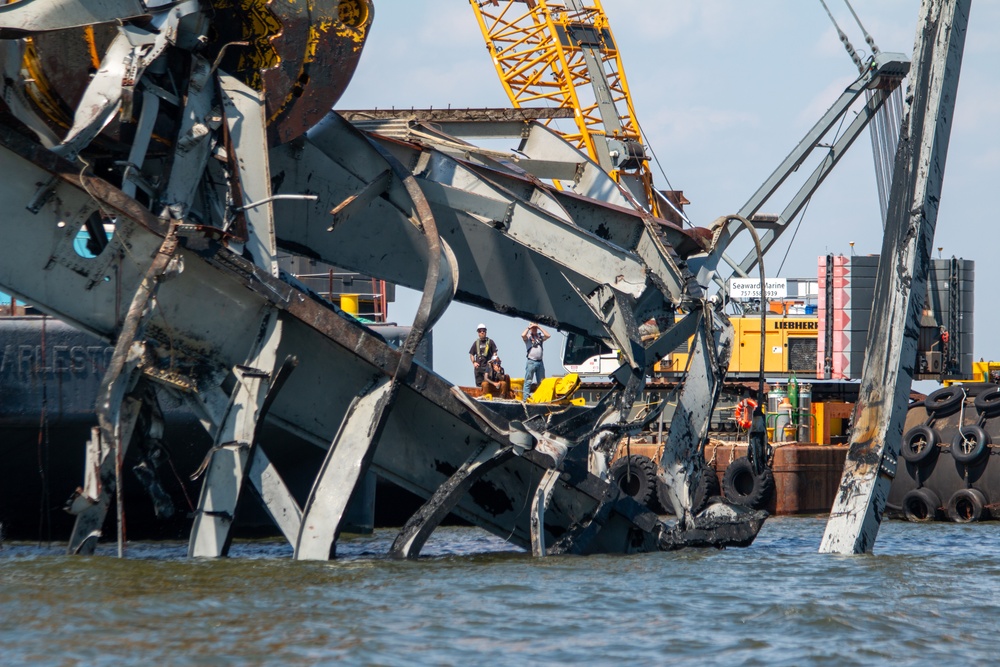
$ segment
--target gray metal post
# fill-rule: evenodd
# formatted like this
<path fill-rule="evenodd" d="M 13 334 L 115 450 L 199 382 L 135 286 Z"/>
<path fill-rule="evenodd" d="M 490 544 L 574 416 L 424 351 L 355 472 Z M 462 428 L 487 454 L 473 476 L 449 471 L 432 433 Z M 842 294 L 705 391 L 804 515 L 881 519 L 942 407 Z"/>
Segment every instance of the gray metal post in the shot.
<path fill-rule="evenodd" d="M 819 551 L 823 553 L 870 553 L 873 548 L 896 466 L 916 352 L 919 318 L 923 303 L 956 94 L 971 0 L 923 0 L 916 37 L 910 87 L 912 97 L 899 147 L 873 307 L 862 380 L 844 474 Z"/>

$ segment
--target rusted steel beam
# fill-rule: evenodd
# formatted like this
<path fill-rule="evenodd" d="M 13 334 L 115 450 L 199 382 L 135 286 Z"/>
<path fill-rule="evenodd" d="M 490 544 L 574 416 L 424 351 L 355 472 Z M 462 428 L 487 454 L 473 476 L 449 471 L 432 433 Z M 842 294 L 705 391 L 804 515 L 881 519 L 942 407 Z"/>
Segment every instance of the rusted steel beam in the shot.
<path fill-rule="evenodd" d="M 174 260 L 178 245 L 175 226 L 171 226 L 164 238 L 159 249 L 147 266 L 141 283 L 135 291 L 124 319 L 108 368 L 102 381 L 96 407 L 100 434 L 102 460 L 100 462 L 100 494 L 92 506 L 77 515 L 69 548 L 72 553 L 92 553 L 97 541 L 88 537 L 100 532 L 110 500 L 108 489 L 115 491 L 118 516 L 118 556 L 123 556 L 124 540 L 123 530 L 124 520 L 121 489 L 121 465 L 139 411 L 137 398 L 126 403 L 128 389 L 133 383 L 143 355 L 141 348 L 134 347 L 143 337 L 143 330 L 151 314 L 152 304 L 168 268 Z"/>
<path fill-rule="evenodd" d="M 337 113 L 350 122 L 378 120 L 407 120 L 417 122 L 450 123 L 488 123 L 573 118 L 575 111 L 571 108 L 537 107 L 525 107 L 523 108 L 491 108 L 405 109 L 338 110 Z"/>
<path fill-rule="evenodd" d="M 113 494 L 120 506 L 121 496 L 120 464 L 126 447 L 130 440 L 140 412 L 140 400 L 135 397 L 126 397 L 121 406 L 117 423 L 116 436 L 120 435 L 122 445 L 104 438 L 101 427 L 95 427 L 86 448 L 84 486 L 72 495 L 68 504 L 69 512 L 77 516 L 67 547 L 67 554 L 91 555 L 95 551 Z"/>
<path fill-rule="evenodd" d="M 920 318 L 937 217 L 971 0 L 922 0 L 909 82 L 909 102 L 900 138 L 878 273 L 862 379 L 845 469 L 820 548 L 821 553 L 870 553 L 873 549 L 896 466 L 915 361 Z"/>

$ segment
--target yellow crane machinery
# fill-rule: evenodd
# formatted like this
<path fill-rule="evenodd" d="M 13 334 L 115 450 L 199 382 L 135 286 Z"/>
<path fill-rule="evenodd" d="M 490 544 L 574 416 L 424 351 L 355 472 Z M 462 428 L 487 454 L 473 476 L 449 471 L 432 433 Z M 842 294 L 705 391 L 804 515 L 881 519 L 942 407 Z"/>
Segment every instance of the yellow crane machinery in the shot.
<path fill-rule="evenodd" d="M 629 192 L 641 207 L 660 217 L 670 217 L 670 202 L 653 188 L 651 171 L 618 49 L 600 0 L 469 0 L 503 86 L 514 106 L 537 105 L 574 109 L 576 132 L 560 132 L 569 141 L 585 152 Z"/>

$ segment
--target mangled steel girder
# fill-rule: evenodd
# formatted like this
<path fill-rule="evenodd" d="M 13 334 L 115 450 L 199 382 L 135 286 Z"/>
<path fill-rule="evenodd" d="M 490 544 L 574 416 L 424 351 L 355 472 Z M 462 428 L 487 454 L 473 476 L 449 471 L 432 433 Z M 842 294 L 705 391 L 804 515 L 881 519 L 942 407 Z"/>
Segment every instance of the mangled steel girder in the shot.
<path fill-rule="evenodd" d="M 599 338 L 607 338 L 605 326 L 580 299 L 570 282 L 585 294 L 604 283 L 637 297 L 653 289 L 662 295 L 659 303 L 684 300 L 690 281 L 681 261 L 656 237 L 656 229 L 638 213 L 577 197 L 571 199 L 577 211 L 571 217 L 549 189 L 533 179 L 472 165 L 413 144 L 386 141 L 382 144 L 413 170 L 430 201 L 442 235 L 454 251 L 460 268 L 457 299 L 513 315 L 520 315 Z M 361 192 L 384 172 L 361 136 L 339 117 L 331 116 L 309 133 L 307 139 L 272 151 L 275 192 L 316 194 L 318 202 L 280 201 L 275 203 L 279 244 L 293 251 L 311 254 L 344 267 L 367 272 L 403 285 L 416 287 L 424 272 L 416 230 L 407 229 L 391 202 L 399 185 L 390 182 L 383 193 L 368 193 L 370 205 L 331 225 L 330 211 Z M 606 214 L 621 246 L 610 241 Z M 525 280 L 534 280 L 541 289 L 525 289 Z M 391 223 L 399 231 L 387 234 L 384 225 Z M 691 249 L 702 247 L 697 239 L 690 243 Z"/>
<path fill-rule="evenodd" d="M 186 230 L 177 253 L 185 270 L 158 290 L 155 313 L 147 328 L 145 368 L 152 379 L 207 394 L 221 387 L 231 368 L 245 360 L 268 312 L 279 311 L 283 332 L 274 358 L 297 355 L 302 362 L 275 399 L 269 414 L 275 423 L 319 446 L 329 447 L 352 396 L 374 378 L 395 375 L 403 356 L 371 332 L 314 299 L 273 278 L 197 230 Z M 0 129 L 0 168 L 9 176 L 0 192 L 0 203 L 9 214 L 0 219 L 0 232 L 11 242 L 0 248 L 0 287 L 105 338 L 114 338 L 125 315 L 117 307 L 116 294 L 135 293 L 166 232 L 166 225 L 102 180 L 84 176 L 85 190 L 75 167 L 15 133 Z M 485 442 L 495 447 L 511 447 L 506 420 L 456 398 L 444 380 L 416 364 L 400 380 L 399 396 L 389 416 L 372 464 L 374 471 L 427 498 Z M 530 520 L 524 503 L 552 462 L 549 457 L 529 450 L 486 473 L 454 507 L 456 514 L 527 549 L 531 542 Z M 544 521 L 548 541 L 555 542 L 573 526 L 587 521 L 603 502 L 608 484 L 582 471 L 570 479 L 559 479 Z M 662 526 L 632 503 L 613 507 L 586 550 L 618 552 L 654 549 Z M 98 258 L 76 257 L 69 240 L 98 207 L 116 219 L 115 236 Z M 47 188 L 47 198 L 34 214 L 24 207 L 38 195 L 38 182 Z M 169 346 L 172 354 L 156 354 Z"/>
<path fill-rule="evenodd" d="M 438 111 L 427 111 L 425 121 L 434 124 L 386 130 L 376 125 L 357 123 L 360 127 L 370 128 L 372 133 L 428 145 L 457 159 L 481 165 L 493 171 L 505 171 L 518 178 L 551 179 L 560 181 L 565 187 L 549 191 L 576 224 L 620 247 L 634 249 L 648 261 L 649 257 L 638 244 L 647 227 L 651 227 L 655 238 L 663 237 L 667 254 L 675 265 L 683 265 L 683 258 L 703 252 L 711 233 L 704 229 L 685 230 L 667 221 L 650 217 L 636 201 L 587 155 L 550 128 L 538 122 L 522 122 L 511 138 L 521 139 L 517 153 L 502 153 L 459 142 L 441 130 L 451 130 L 456 124 L 437 120 Z M 489 132 L 466 131 L 465 136 L 492 136 Z M 594 200 L 611 205 L 595 209 Z M 638 224 L 637 215 L 648 224 Z"/>
<path fill-rule="evenodd" d="M 146 34 L 189 50 L 196 50 L 211 63 L 233 73 L 243 83 L 266 95 L 268 140 L 272 146 L 289 141 L 305 132 L 337 101 L 352 78 L 374 16 L 372 0 L 318 0 L 306 3 L 283 0 L 265 0 L 185 2 L 118 0 L 23 0 L 0 8 L 0 40 L 30 36 L 37 40 L 30 55 L 35 87 L 42 92 L 32 104 L 53 130 L 61 131 L 66 119 L 63 110 L 80 108 L 85 87 L 109 93 L 105 101 L 109 109 L 117 106 L 121 96 L 107 84 L 134 86 L 145 67 L 160 55 L 132 40 L 137 48 L 126 63 L 119 57 L 103 60 L 97 78 L 107 81 L 88 85 L 88 70 L 96 65 L 91 54 L 104 53 L 115 23 L 119 33 Z M 178 17 L 199 12 L 179 28 Z M 156 27 L 151 33 L 144 31 L 147 23 Z M 122 77 L 121 66 L 133 67 Z M 111 135 L 118 138 L 120 128 L 116 125 Z"/>
<path fill-rule="evenodd" d="M 679 526 L 685 527 L 693 525 L 693 501 L 695 490 L 703 474 L 715 474 L 706 470 L 700 450 L 707 437 L 712 414 L 722 388 L 731 353 L 734 336 L 733 327 L 725 316 L 706 305 L 699 314 L 702 322 L 696 331 L 689 369 L 679 396 L 667 439 L 659 462 L 658 473 L 667 484 L 672 504 L 678 511 Z"/>
<path fill-rule="evenodd" d="M 897 154 L 863 371 L 845 469 L 820 548 L 823 553 L 871 553 L 896 469 L 916 355 L 920 319 L 942 186 L 971 0 L 922 0 L 906 108 Z"/>
<path fill-rule="evenodd" d="M 429 145 L 455 158 L 478 163 L 494 169 L 503 169 L 517 175 L 530 175 L 542 179 L 553 179 L 581 196 L 628 209 L 641 210 L 640 205 L 603 169 L 586 154 L 548 126 L 527 117 L 515 122 L 505 118 L 507 112 L 524 112 L 524 109 L 492 109 L 481 115 L 485 118 L 501 116 L 505 119 L 450 122 L 441 119 L 450 118 L 453 110 L 438 111 L 430 110 L 413 112 L 411 122 L 404 121 L 402 126 L 369 121 L 352 121 L 355 125 L 375 134 Z M 500 136 L 521 141 L 516 153 L 484 149 L 464 141 L 465 137 L 496 138 Z M 364 118 L 368 112 L 353 112 L 353 118 Z M 479 110 L 465 110 L 465 114 L 474 114 Z M 545 111 L 572 111 L 568 109 L 550 109 Z M 418 117 L 424 120 L 420 123 L 415 122 Z"/>

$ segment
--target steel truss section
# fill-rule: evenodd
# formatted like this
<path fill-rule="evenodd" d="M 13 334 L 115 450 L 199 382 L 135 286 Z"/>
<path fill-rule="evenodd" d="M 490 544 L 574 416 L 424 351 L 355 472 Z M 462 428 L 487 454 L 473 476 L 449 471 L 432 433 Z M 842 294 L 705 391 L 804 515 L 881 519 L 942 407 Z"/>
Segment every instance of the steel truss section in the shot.
<path fill-rule="evenodd" d="M 147 376 L 210 399 L 238 364 L 244 364 L 259 335 L 263 314 L 277 310 L 282 321 L 280 341 L 267 347 L 269 360 L 297 356 L 302 361 L 273 400 L 268 418 L 323 448 L 334 442 L 354 393 L 374 377 L 396 377 L 405 356 L 371 332 L 242 259 L 213 239 L 210 230 L 185 229 L 175 254 L 181 271 L 157 290 L 155 312 L 145 331 Z M 0 202 L 11 214 L 0 220 L 0 229 L 11 242 L 0 263 L 0 286 L 107 339 L 120 332 L 124 316 L 115 309 L 115 293 L 137 294 L 171 227 L 98 178 L 80 175 L 73 166 L 15 134 L 0 133 L 0 165 L 11 177 L 0 192 Z M 484 408 L 456 398 L 445 381 L 414 363 L 398 376 L 399 392 L 370 461 L 374 471 L 427 498 L 450 478 L 443 470 L 461 467 L 486 438 L 492 448 L 513 447 L 510 423 Z M 530 513 L 519 511 L 553 458 L 531 448 L 486 472 L 452 509 L 460 516 L 527 549 L 531 547 Z M 75 233 L 98 205 L 116 220 L 115 235 L 103 252 L 120 253 L 122 260 L 105 264 L 97 257 L 90 266 L 104 274 L 106 266 L 115 266 L 106 279 L 60 262 L 60 221 Z M 590 521 L 603 504 L 608 484 L 582 471 L 573 483 L 556 485 L 544 522 L 548 541 Z M 583 552 L 625 552 L 656 547 L 660 523 L 639 519 L 643 514 L 630 501 L 602 509 L 601 529 L 590 536 Z M 48 183 L 53 195 L 34 214 L 23 206 L 36 196 L 36 183 Z M 255 468 L 234 456 L 227 469 Z M 635 530 L 649 539 L 635 541 Z M 172 355 L 159 355 L 170 344 Z"/>
<path fill-rule="evenodd" d="M 8 111 L 24 125 L 0 126 L 0 205 L 6 213 L 0 221 L 0 288 L 116 345 L 98 408 L 100 431 L 90 440 L 84 492 L 73 500 L 78 519 L 70 550 L 92 551 L 119 483 L 122 457 L 132 436 L 156 439 L 156 390 L 184 395 L 214 434 L 189 545 L 190 556 L 226 556 L 240 497 L 252 488 L 300 560 L 332 556 L 349 497 L 370 470 L 429 500 L 400 535 L 392 555 L 413 557 L 447 510 L 534 553 L 619 553 L 702 544 L 747 543 L 763 519 L 720 504 L 695 515 L 689 501 L 698 453 L 726 363 L 733 333 L 686 264 L 716 247 L 708 230 L 685 230 L 650 216 L 594 162 L 537 122 L 523 123 L 522 157 L 470 148 L 436 128 L 410 129 L 404 139 L 366 134 L 333 113 L 311 128 L 314 109 L 288 110 L 260 84 L 267 71 L 223 72 L 225 46 L 203 51 L 212 19 L 196 0 L 151 6 L 147 24 L 118 24 L 97 74 L 86 82 L 62 140 L 24 97 L 19 48 L 6 44 L 3 67 L 19 81 L 4 84 Z M 557 414 L 511 422 L 412 361 L 417 346 L 453 298 L 608 341 L 626 351 L 615 388 L 593 408 L 561 420 Z M 700 342 L 665 458 L 683 519 L 671 528 L 618 492 L 605 478 L 608 441 L 642 427 L 627 417 L 654 360 L 692 334 Z M 276 261 L 278 247 L 421 290 L 421 303 L 408 336 L 398 348 L 281 274 Z M 258 441 L 264 421 L 327 451 L 302 508 L 267 455 L 282 443 Z M 603 25 L 580 0 L 572 0 L 553 33 L 563 30 L 572 54 L 561 66 L 580 75 L 607 66 L 586 28 Z M 18 20 L 38 31 L 68 26 L 77 16 L 35 18 L 61 5 L 59 0 L 35 0 L 0 9 L 0 36 L 9 37 Z M 608 142 L 642 143 L 614 113 L 614 94 L 628 95 L 623 78 L 600 71 L 605 95 L 594 108 L 614 130 Z M 137 85 L 142 105 L 132 144 L 91 145 L 114 119 L 129 123 Z M 356 58 L 364 32 L 346 30 L 340 58 Z M 639 337 L 639 323 L 653 318 L 660 339 L 647 344 Z M 541 177 L 572 182 L 574 192 L 543 184 Z M 124 545 L 124 507 L 118 498 L 119 546 Z M 91 254 L 75 250 L 81 235 L 89 237 Z M 304 27 L 285 14 L 277 22 L 290 29 Z M 95 17 L 114 10 L 98 1 Z"/>

